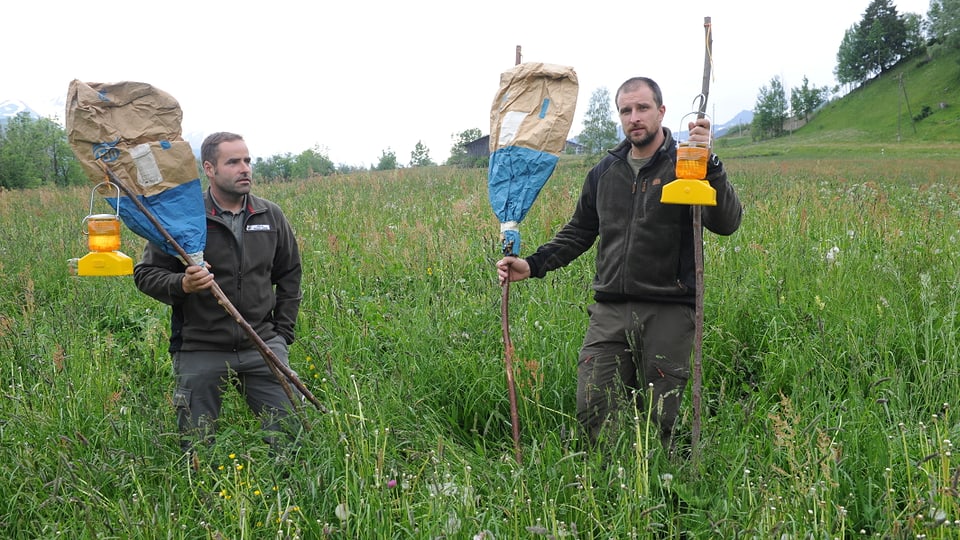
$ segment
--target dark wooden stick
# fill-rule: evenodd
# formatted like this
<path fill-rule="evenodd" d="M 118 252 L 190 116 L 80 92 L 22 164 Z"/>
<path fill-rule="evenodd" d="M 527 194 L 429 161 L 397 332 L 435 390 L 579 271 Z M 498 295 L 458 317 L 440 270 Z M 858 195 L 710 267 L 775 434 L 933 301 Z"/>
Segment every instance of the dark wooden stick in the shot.
<path fill-rule="evenodd" d="M 702 235 L 702 211 L 701 206 L 695 204 L 692 208 L 693 220 L 693 231 L 695 251 L 696 298 L 695 303 L 695 342 L 692 381 L 692 399 L 693 413 L 691 433 L 691 452 L 693 461 L 697 462 L 699 457 L 702 415 L 702 350 L 704 307 L 704 271 Z M 704 68 L 698 118 L 705 117 L 710 82 L 712 59 L 712 38 L 711 17 L 704 17 L 705 43 Z"/>
<path fill-rule="evenodd" d="M 515 454 L 515 459 L 518 464 L 522 461 L 520 442 L 519 424 L 515 377 L 514 378 L 513 355 L 514 349 L 509 330 L 509 312 L 508 308 L 510 272 L 509 266 L 506 279 L 502 288 L 501 311 L 501 323 L 503 340 L 505 348 L 505 364 L 512 429 Z"/>

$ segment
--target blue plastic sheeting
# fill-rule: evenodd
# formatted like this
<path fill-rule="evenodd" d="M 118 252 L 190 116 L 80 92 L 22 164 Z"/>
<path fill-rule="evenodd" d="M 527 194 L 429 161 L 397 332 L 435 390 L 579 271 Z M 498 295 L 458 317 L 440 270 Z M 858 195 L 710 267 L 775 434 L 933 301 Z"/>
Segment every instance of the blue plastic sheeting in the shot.
<path fill-rule="evenodd" d="M 488 177 L 488 192 L 492 209 L 501 223 L 514 222 L 518 223 L 522 221 L 557 165 L 559 157 L 550 153 L 517 146 L 507 146 L 496 150 L 490 157 Z M 503 235 L 503 255 L 520 256 L 520 234 L 518 230 L 504 230 Z"/>
<path fill-rule="evenodd" d="M 204 251 L 206 239 L 206 224 L 205 209 L 200 180 L 198 178 L 151 196 L 137 195 L 137 198 L 188 255 Z M 172 256 L 179 257 L 179 254 L 154 225 L 128 197 L 120 197 L 118 214 L 125 225 L 138 235 L 153 243 Z M 106 198 L 107 202 L 117 211 L 118 198 Z"/>

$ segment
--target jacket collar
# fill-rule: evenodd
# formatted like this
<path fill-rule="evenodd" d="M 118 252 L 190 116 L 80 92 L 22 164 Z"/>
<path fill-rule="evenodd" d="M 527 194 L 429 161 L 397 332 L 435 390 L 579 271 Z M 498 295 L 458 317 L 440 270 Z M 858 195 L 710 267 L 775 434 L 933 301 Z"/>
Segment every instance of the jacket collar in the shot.
<path fill-rule="evenodd" d="M 245 201 L 246 205 L 244 209 L 248 214 L 254 214 L 266 210 L 266 206 L 263 201 L 251 193 L 245 195 Z M 206 214 L 210 216 L 217 216 L 223 213 L 222 209 L 216 204 L 208 188 L 203 194 L 205 204 Z"/>

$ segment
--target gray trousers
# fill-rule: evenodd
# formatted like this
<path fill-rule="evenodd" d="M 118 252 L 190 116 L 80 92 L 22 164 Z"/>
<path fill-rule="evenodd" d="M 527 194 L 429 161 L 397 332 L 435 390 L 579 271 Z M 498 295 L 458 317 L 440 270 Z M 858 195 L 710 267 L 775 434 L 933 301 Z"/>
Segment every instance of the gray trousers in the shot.
<path fill-rule="evenodd" d="M 634 402 L 642 419 L 646 417 L 645 399 L 652 389 L 652 419 L 658 425 L 661 444 L 669 450 L 672 443 L 672 435 L 685 387 L 690 376 L 690 360 L 695 334 L 695 309 L 688 305 L 635 302 L 619 303 L 596 303 L 588 306 L 589 324 L 578 361 L 577 418 L 592 443 L 596 443 L 605 428 L 615 424 L 619 413 L 627 411 L 632 417 Z"/>
<path fill-rule="evenodd" d="M 231 383 L 242 394 L 251 410 L 260 418 L 263 429 L 275 432 L 283 431 L 283 422 L 292 412 L 293 408 L 288 396 L 257 348 L 230 352 L 216 351 L 180 351 L 173 354 L 173 368 L 176 384 L 174 403 L 177 413 L 177 421 L 181 436 L 181 447 L 187 452 L 197 440 L 212 441 L 222 406 L 222 396 Z M 285 365 L 289 365 L 287 345 L 281 336 L 266 341 L 267 345 Z M 273 436 L 266 441 L 274 443 Z"/>

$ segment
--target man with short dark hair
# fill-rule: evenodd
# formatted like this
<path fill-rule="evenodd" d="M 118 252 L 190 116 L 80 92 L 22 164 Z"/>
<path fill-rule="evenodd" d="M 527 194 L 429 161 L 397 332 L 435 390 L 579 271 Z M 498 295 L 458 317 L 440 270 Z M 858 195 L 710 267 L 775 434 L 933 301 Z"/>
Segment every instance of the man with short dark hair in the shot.
<path fill-rule="evenodd" d="M 288 363 L 288 346 L 295 340 L 294 330 L 301 300 L 301 262 L 296 236 L 280 208 L 274 202 L 252 195 L 251 157 L 244 139 L 235 133 L 217 132 L 207 137 L 201 147 L 202 168 L 211 183 L 205 195 L 207 238 L 203 264 L 186 264 L 149 243 L 134 271 L 135 284 L 144 293 L 172 307 L 170 344 L 176 385 L 174 397 L 182 448 L 188 452 L 196 440 L 212 441 L 222 406 L 222 395 L 229 383 L 235 385 L 268 432 L 284 431 L 284 419 L 291 414 L 294 406 L 251 338 L 208 291 L 215 280 L 239 313 L 283 363 Z M 273 434 L 267 442 L 275 443 Z"/>
<path fill-rule="evenodd" d="M 690 360 L 695 332 L 695 251 L 703 248 L 694 244 L 691 206 L 660 203 L 663 186 L 675 180 L 676 144 L 670 131 L 662 126 L 665 110 L 659 85 L 649 78 L 637 77 L 624 81 L 614 97 L 626 138 L 588 172 L 574 215 L 554 237 L 526 259 L 507 256 L 496 263 L 501 283 L 545 276 L 547 272 L 566 266 L 597 242 L 596 271 L 592 285 L 595 302 L 588 307 L 590 321 L 578 360 L 577 417 L 590 441 L 596 444 L 606 426 L 612 425 L 621 410 L 650 405 L 663 446 L 672 449 L 672 434 L 690 372 Z M 705 178 L 716 191 L 717 205 L 702 207 L 703 226 L 715 233 L 729 236 L 741 223 L 742 207 L 718 157 L 711 155 Z M 710 121 L 704 117 L 688 124 L 690 142 L 710 143 Z M 644 401 L 650 388 L 653 403 Z"/>

